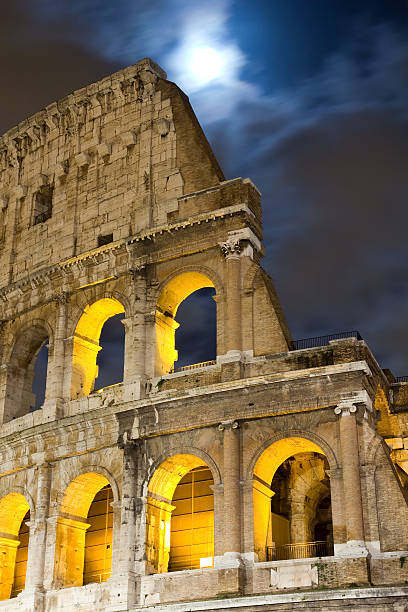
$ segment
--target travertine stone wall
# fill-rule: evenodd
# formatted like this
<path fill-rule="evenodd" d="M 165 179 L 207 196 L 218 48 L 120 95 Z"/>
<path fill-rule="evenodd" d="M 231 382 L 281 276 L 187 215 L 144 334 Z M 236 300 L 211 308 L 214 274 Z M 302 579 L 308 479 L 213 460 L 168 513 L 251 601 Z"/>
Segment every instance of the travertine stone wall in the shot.
<path fill-rule="evenodd" d="M 53 103 L 0 138 L 0 537 L 0 596 L 8 597 L 12 581 L 13 552 L 22 518 L 30 509 L 28 558 L 25 589 L 18 598 L 0 602 L 0 609 L 13 611 L 133 610 L 197 599 L 257 596 L 257 609 L 270 609 L 262 597 L 300 587 L 305 602 L 322 588 L 393 584 L 394 591 L 373 590 L 369 609 L 394 606 L 399 584 L 405 582 L 408 543 L 407 464 L 405 442 L 408 438 L 405 385 L 382 371 L 364 341 L 353 338 L 332 341 L 321 347 L 295 351 L 274 287 L 259 263 L 263 255 L 260 194 L 248 178 L 225 179 L 186 97 L 155 63 L 147 59 Z M 330 487 L 335 555 L 327 558 L 266 562 L 266 546 L 274 540 L 269 528 L 272 474 L 295 452 L 319 453 L 309 466 L 321 488 Z M 214 520 L 214 568 L 166 573 L 173 493 L 180 479 L 194 467 L 209 468 L 213 480 Z M 217 310 L 217 358 L 215 364 L 171 374 L 175 354 L 174 339 L 178 304 L 191 292 L 203 286 L 215 287 Z M 82 585 L 83 558 L 88 509 L 96 492 L 109 483 L 113 492 L 112 575 L 106 583 Z M 117 312 L 125 313 L 125 366 L 122 384 L 93 393 L 100 331 L 106 319 Z M 50 346 L 45 401 L 40 410 L 30 412 L 32 368 L 37 352 L 46 337 Z M 309 538 L 312 510 L 299 501 L 291 539 Z M 37 195 L 52 194 L 52 209 L 49 218 L 34 216 Z M 315 600 L 313 606 L 323 610 L 326 602 Z"/>

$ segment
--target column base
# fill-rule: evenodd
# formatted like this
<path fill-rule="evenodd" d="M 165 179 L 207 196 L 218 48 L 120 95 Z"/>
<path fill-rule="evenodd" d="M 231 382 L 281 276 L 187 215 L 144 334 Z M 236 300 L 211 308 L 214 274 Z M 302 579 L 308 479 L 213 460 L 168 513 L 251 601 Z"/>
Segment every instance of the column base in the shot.
<path fill-rule="evenodd" d="M 35 587 L 31 589 L 24 590 L 18 595 L 17 600 L 22 609 L 24 609 L 24 612 L 42 612 L 45 608 L 45 598 L 43 589 L 39 587 Z"/>
<path fill-rule="evenodd" d="M 44 403 L 41 408 L 41 418 L 42 422 L 51 422 L 63 417 L 64 415 L 64 407 L 65 401 L 61 398 L 55 398 L 51 399 L 46 399 Z"/>
<path fill-rule="evenodd" d="M 369 554 L 365 541 L 354 540 L 350 540 L 345 543 L 338 544 L 334 544 L 334 556 L 345 557 L 367 557 Z"/>
<path fill-rule="evenodd" d="M 127 383 L 125 381 L 123 388 L 123 394 L 124 402 L 129 402 L 144 399 L 146 395 L 145 384 L 147 379 L 143 376 L 137 376 L 132 381 Z"/>
<path fill-rule="evenodd" d="M 217 355 L 216 359 L 217 365 L 221 365 L 225 363 L 229 363 L 239 361 L 245 361 L 249 359 L 253 358 L 253 350 L 244 351 L 236 350 L 230 350 L 225 354 L 221 355 Z"/>
<path fill-rule="evenodd" d="M 138 601 L 140 598 L 140 577 L 132 573 L 112 576 L 107 582 L 109 585 L 110 590 L 113 595 L 113 603 L 105 608 L 107 612 L 114 612 L 122 610 L 127 610 L 138 605 Z"/>
<path fill-rule="evenodd" d="M 224 596 L 225 595 L 240 595 L 243 593 L 244 577 L 244 564 L 240 553 L 234 552 L 227 552 L 222 556 L 214 557 L 214 566 L 218 571 L 218 595 Z"/>

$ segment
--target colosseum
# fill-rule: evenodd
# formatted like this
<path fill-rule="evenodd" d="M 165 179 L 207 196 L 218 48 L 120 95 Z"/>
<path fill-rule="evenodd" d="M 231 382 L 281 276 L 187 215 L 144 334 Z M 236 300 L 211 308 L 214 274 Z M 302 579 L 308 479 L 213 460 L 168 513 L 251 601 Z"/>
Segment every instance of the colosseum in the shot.
<path fill-rule="evenodd" d="M 408 383 L 382 369 L 357 331 L 301 341 L 292 340 L 272 282 L 261 266 L 263 253 L 260 193 L 249 178 L 226 180 L 185 95 L 151 59 L 146 59 L 49 105 L 0 137 L 0 611 L 52 612 L 57 611 L 247 611 L 319 610 L 408 611 Z M 216 314 L 216 359 L 177 367 L 176 333 L 178 308 L 192 293 L 207 287 L 214 295 Z M 103 328 L 113 318 L 123 321 L 124 363 L 122 380 L 102 387 L 97 383 Z M 44 399 L 35 395 L 36 363 L 48 350 Z"/>

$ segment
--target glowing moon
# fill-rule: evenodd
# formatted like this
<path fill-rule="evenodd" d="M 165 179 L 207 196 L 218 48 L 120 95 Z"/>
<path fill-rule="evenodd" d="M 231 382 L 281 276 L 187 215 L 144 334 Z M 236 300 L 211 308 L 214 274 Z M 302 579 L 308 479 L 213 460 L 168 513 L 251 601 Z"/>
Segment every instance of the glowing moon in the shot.
<path fill-rule="evenodd" d="M 209 47 L 198 47 L 191 52 L 190 69 L 195 78 L 198 81 L 204 84 L 217 78 L 222 74 L 224 66 L 224 61 L 220 53 L 213 48 Z"/>

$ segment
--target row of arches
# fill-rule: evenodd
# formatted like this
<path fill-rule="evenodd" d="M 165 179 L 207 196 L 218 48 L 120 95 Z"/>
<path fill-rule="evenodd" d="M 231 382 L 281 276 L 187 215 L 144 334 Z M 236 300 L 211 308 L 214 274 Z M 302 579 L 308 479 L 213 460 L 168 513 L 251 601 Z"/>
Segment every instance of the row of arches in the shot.
<path fill-rule="evenodd" d="M 216 355 L 216 304 L 214 300 L 215 288 L 213 282 L 201 272 L 185 272 L 174 277 L 165 285 L 157 300 L 154 331 L 155 365 L 151 374 L 159 376 L 173 371 L 177 368 L 193 363 L 214 360 Z M 119 296 L 103 297 L 85 306 L 75 326 L 72 340 L 70 372 L 65 373 L 70 377 L 69 399 L 77 399 L 108 386 L 122 382 L 124 378 L 127 326 L 125 308 Z M 46 325 L 37 320 L 17 337 L 7 358 L 7 376 L 3 415 L 4 423 L 41 408 L 47 395 L 47 382 L 51 379 L 50 370 L 68 365 L 55 362 L 62 356 L 55 356 L 55 340 Z M 144 312 L 137 334 L 144 335 Z M 143 303 L 146 296 L 135 296 Z M 146 356 L 142 355 L 140 361 L 147 362 Z M 129 346 L 135 341 L 129 337 Z M 69 330 L 64 330 L 64 335 L 69 335 Z M 66 341 L 65 351 L 70 346 Z"/>
<path fill-rule="evenodd" d="M 331 554 L 333 541 L 330 496 L 330 482 L 327 459 L 319 445 L 308 439 L 293 437 L 280 440 L 267 447 L 260 455 L 253 469 L 252 509 L 253 515 L 253 549 L 259 561 L 300 556 L 307 557 Z M 200 456 L 187 452 L 169 456 L 156 467 L 147 482 L 141 519 L 144 526 L 136 536 L 144 538 L 146 573 L 160 573 L 214 567 L 217 552 L 217 521 L 223 520 L 216 499 L 217 486 L 220 482 L 220 473 L 209 457 L 207 462 Z M 120 529 L 120 509 L 118 489 L 114 480 L 102 470 L 82 473 L 68 485 L 59 506 L 55 527 L 55 553 L 52 588 L 65 588 L 109 580 L 118 561 L 118 545 Z M 22 493 L 10 492 L 0 500 L 0 550 L 2 561 L 0 568 L 1 599 L 15 596 L 24 589 L 26 572 L 36 553 L 30 549 L 30 514 L 33 510 Z M 316 537 L 323 546 L 316 549 Z"/>

